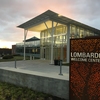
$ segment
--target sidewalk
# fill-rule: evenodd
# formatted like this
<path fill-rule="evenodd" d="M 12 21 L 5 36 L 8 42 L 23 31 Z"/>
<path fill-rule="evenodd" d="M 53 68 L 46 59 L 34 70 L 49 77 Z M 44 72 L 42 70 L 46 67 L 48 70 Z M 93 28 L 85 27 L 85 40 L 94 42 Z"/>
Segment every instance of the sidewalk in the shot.
<path fill-rule="evenodd" d="M 62 66 L 62 72 L 63 76 L 58 74 L 60 73 L 60 66 L 56 65 L 58 66 L 52 65 L 51 65 L 49 60 L 27 60 L 25 61 L 16 61 L 16 64 L 17 70 L 23 70 L 25 72 L 31 72 L 29 73 L 33 72 L 37 74 L 41 75 L 41 74 L 46 76 L 59 78 L 62 79 L 60 78 L 64 79 L 69 80 L 69 66 Z M 10 61 L 12 62 L 0 62 L 0 67 L 2 68 L 6 68 L 4 69 L 8 68 L 6 69 L 10 68 L 8 69 L 13 68 L 15 69 L 15 61 Z"/>

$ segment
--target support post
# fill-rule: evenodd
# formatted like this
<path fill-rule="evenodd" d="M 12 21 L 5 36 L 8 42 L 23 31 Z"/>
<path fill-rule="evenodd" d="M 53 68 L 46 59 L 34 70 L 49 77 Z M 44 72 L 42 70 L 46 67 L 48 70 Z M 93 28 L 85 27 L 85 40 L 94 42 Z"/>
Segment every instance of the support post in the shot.
<path fill-rule="evenodd" d="M 61 41 L 61 60 L 63 60 L 63 38 Z"/>
<path fill-rule="evenodd" d="M 24 28 L 24 60 L 26 60 L 26 56 L 25 58 L 26 54 L 25 51 L 26 53 L 25 41 L 26 43 L 26 38 L 28 30 L 25 30 Z"/>
<path fill-rule="evenodd" d="M 53 35 L 56 28 L 58 24 L 57 22 L 55 28 L 54 25 L 54 21 L 52 21 L 52 31 L 50 32 L 51 36 L 51 64 L 53 64 L 53 51 L 54 39 Z M 46 23 L 44 22 L 45 25 L 48 30 L 49 33 L 49 29 Z"/>
<path fill-rule="evenodd" d="M 54 22 L 52 20 L 52 26 L 51 39 L 51 64 L 53 64 L 53 49 L 54 37 L 53 38 L 54 30 Z"/>
<path fill-rule="evenodd" d="M 16 65 L 16 58 L 15 61 L 15 68 L 17 68 Z"/>
<path fill-rule="evenodd" d="M 60 71 L 59 75 L 63 75 L 62 72 L 62 60 L 59 61 L 60 65 Z"/>
<path fill-rule="evenodd" d="M 67 27 L 68 27 L 67 34 L 67 63 L 71 62 L 70 61 L 70 24 L 68 24 Z"/>

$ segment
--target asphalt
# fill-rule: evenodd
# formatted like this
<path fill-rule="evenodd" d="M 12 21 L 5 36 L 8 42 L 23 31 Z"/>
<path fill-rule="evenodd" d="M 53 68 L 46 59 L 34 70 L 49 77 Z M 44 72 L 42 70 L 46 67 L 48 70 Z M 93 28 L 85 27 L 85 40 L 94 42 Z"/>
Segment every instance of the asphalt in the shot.
<path fill-rule="evenodd" d="M 49 60 L 26 60 L 24 61 L 23 59 L 22 61 L 18 61 L 14 62 L 16 61 L 4 62 L 0 62 L 0 68 L 2 69 L 3 67 L 3 69 L 20 71 L 25 73 L 29 73 L 42 76 L 56 78 L 60 79 L 69 80 L 69 66 L 67 66 L 63 65 L 62 68 L 62 72 L 60 72 L 60 66 L 56 65 L 51 65 Z M 64 75 L 59 75 L 61 73 Z"/>

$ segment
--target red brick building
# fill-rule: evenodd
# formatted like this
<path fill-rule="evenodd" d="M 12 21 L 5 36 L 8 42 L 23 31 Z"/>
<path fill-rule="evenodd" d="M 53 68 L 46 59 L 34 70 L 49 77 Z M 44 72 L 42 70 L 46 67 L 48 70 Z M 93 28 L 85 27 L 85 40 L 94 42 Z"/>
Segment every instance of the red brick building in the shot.
<path fill-rule="evenodd" d="M 16 54 L 16 45 L 12 45 L 12 54 Z"/>

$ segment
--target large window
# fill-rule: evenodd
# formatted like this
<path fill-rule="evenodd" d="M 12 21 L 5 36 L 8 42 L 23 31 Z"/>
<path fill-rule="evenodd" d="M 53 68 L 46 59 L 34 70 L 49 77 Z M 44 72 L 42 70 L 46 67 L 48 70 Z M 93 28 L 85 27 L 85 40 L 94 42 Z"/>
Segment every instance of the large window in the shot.
<path fill-rule="evenodd" d="M 73 25 L 71 25 L 70 28 L 70 38 L 83 38 L 87 36 L 94 36 L 94 32 L 91 31 L 81 27 Z"/>
<path fill-rule="evenodd" d="M 63 25 L 61 25 L 54 28 L 54 30 L 53 39 L 54 37 L 53 45 L 54 59 L 57 58 L 61 57 L 61 59 L 66 59 L 65 54 L 66 56 L 66 51 L 65 53 L 67 38 L 66 39 L 67 30 L 67 26 Z M 50 59 L 51 53 L 51 37 L 50 33 L 52 32 L 52 29 L 48 29 L 50 30 L 45 30 L 41 32 L 41 57 L 44 58 L 45 56 L 45 59 Z"/>
<path fill-rule="evenodd" d="M 67 47 L 66 49 L 67 45 L 67 30 L 68 30 L 66 25 L 61 25 L 54 28 L 54 30 L 53 39 L 54 37 L 53 45 L 54 59 L 57 58 L 61 57 L 61 59 L 66 61 L 66 51 Z M 51 27 L 50 29 L 45 30 L 41 32 L 41 57 L 45 57 L 46 59 L 50 59 L 51 53 L 51 42 L 52 44 L 51 40 L 52 42 L 51 38 L 51 34 L 50 34 L 52 31 Z M 70 28 L 70 38 L 85 38 L 87 36 L 94 36 L 94 32 L 92 32 L 92 31 L 79 26 L 73 25 L 71 23 Z"/>

